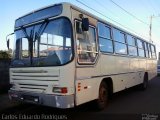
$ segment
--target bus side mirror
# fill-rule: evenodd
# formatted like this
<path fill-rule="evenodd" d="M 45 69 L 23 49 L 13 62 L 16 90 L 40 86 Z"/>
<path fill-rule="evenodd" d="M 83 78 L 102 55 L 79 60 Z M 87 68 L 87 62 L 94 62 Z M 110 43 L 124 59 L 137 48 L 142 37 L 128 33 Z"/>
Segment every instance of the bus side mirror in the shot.
<path fill-rule="evenodd" d="M 9 38 L 7 41 L 7 47 L 9 51 L 9 46 L 10 40 Z"/>
<path fill-rule="evenodd" d="M 82 18 L 82 30 L 84 31 L 88 31 L 89 29 L 89 19 L 87 18 Z"/>
<path fill-rule="evenodd" d="M 11 36 L 15 33 L 10 33 L 12 34 L 8 34 L 6 37 L 7 47 L 9 51 L 10 48 L 10 36 Z"/>

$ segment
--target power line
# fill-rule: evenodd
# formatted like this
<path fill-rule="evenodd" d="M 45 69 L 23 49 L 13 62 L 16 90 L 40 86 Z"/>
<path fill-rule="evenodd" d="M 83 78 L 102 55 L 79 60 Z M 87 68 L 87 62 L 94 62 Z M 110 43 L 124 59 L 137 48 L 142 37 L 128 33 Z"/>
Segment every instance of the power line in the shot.
<path fill-rule="evenodd" d="M 116 3 L 112 0 L 110 0 L 112 3 L 121 9 L 134 18 L 144 24 L 148 26 L 150 25 L 148 24 L 137 17 L 131 13 L 129 12 L 125 9 Z"/>
<path fill-rule="evenodd" d="M 106 7 L 105 6 L 104 4 L 100 4 L 102 3 L 96 0 L 95 1 L 95 2 L 108 11 L 110 11 L 108 12 L 117 17 L 117 14 L 116 14 Z"/>
<path fill-rule="evenodd" d="M 148 24 L 144 22 L 132 14 L 130 13 L 119 5 L 114 2 L 113 0 L 109 0 L 117 6 L 128 14 L 136 19 L 141 22 L 147 25 L 148 27 L 149 25 L 149 31 L 150 29 L 149 34 L 149 40 L 152 41 L 151 38 L 151 29 L 152 25 L 150 20 L 150 24 Z M 106 8 L 104 5 L 99 2 L 96 3 L 102 6 L 102 7 Z M 152 19 L 154 16 L 151 18 Z M 95 0 L 95 1 L 96 1 L 97 0 Z"/>
<path fill-rule="evenodd" d="M 90 7 L 84 3 L 78 0 L 76 0 L 76 1 L 90 9 L 101 15 L 106 18 L 112 21 L 125 28 L 130 30 L 131 31 L 140 36 L 142 36 L 147 39 L 149 39 L 145 36 L 141 35 L 130 28 L 127 27 L 120 23 L 115 20 L 114 20 L 109 17 L 94 9 Z"/>
<path fill-rule="evenodd" d="M 103 14 L 96 10 L 90 7 L 82 2 L 78 0 L 76 0 L 76 1 L 90 9 L 103 16 L 108 19 L 109 19 L 114 22 L 124 27 L 125 28 L 130 29 L 130 30 L 138 35 L 143 36 L 143 37 L 149 39 L 145 36 L 141 35 L 133 30 L 127 27 L 112 19 Z M 160 45 L 155 42 L 157 47 L 158 45 L 160 48 Z"/>

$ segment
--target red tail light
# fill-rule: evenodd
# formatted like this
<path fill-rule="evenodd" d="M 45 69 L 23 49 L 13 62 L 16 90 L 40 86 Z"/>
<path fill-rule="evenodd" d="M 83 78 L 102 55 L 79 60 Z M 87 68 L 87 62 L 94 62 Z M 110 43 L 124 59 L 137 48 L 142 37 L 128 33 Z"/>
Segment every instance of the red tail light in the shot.
<path fill-rule="evenodd" d="M 64 93 L 68 93 L 68 91 L 66 87 L 62 88 L 61 89 L 61 93 L 66 94 Z"/>

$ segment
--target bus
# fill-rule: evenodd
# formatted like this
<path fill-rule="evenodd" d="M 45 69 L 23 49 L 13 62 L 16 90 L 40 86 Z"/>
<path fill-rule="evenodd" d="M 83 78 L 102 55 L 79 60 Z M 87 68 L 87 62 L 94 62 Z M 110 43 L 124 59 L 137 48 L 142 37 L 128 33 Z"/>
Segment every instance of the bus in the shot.
<path fill-rule="evenodd" d="M 16 19 L 14 30 L 15 40 L 14 44 L 13 57 L 10 68 L 10 84 L 12 85 L 8 93 L 9 93 L 9 99 L 18 101 L 64 109 L 67 108 L 71 108 L 88 102 L 93 101 L 98 110 L 104 109 L 108 104 L 109 99 L 112 95 L 112 94 L 137 85 L 142 89 L 147 89 L 148 81 L 156 76 L 157 69 L 156 50 L 155 45 L 138 36 L 116 26 L 96 16 L 69 3 L 59 3 L 43 8 L 34 11 Z"/>

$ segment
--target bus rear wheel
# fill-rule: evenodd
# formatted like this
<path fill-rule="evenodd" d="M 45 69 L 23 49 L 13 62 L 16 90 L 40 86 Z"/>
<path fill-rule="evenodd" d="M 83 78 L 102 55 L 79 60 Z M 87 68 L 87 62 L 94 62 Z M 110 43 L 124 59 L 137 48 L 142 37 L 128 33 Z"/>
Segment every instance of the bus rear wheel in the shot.
<path fill-rule="evenodd" d="M 147 89 L 148 85 L 148 75 L 146 73 L 144 76 L 143 83 L 141 83 L 139 87 L 140 87 L 141 90 L 143 90 Z"/>
<path fill-rule="evenodd" d="M 102 81 L 99 88 L 99 95 L 97 100 L 96 101 L 96 107 L 98 110 L 102 110 L 107 106 L 108 102 L 108 88 L 107 84 L 103 81 Z"/>

